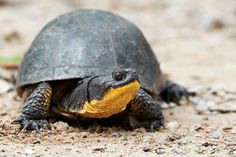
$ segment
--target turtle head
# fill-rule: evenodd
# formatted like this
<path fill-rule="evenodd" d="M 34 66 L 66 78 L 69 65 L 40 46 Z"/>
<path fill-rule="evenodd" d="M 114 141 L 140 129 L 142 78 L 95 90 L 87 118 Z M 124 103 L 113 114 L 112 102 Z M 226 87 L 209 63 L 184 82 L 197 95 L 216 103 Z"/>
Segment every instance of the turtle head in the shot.
<path fill-rule="evenodd" d="M 116 70 L 109 74 L 105 75 L 97 75 L 86 78 L 79 82 L 77 88 L 76 86 L 72 92 L 68 95 L 68 99 L 63 102 L 68 100 L 69 104 L 65 106 L 69 106 L 68 111 L 73 113 L 84 117 L 97 118 L 106 118 L 118 113 L 124 110 L 129 102 L 134 98 L 140 87 L 140 81 L 139 83 L 137 72 L 133 70 L 129 69 L 122 70 Z"/>
<path fill-rule="evenodd" d="M 110 94 L 112 93 L 116 95 L 115 93 L 117 93 L 117 97 L 114 97 L 114 99 L 118 99 L 119 95 L 120 94 L 124 94 L 127 92 L 128 94 L 128 90 L 130 93 L 133 87 L 135 92 L 136 91 L 135 89 L 140 86 L 139 84 L 137 72 L 133 70 L 129 69 L 125 69 L 123 70 L 115 70 L 110 74 L 98 76 L 94 76 L 90 81 L 88 85 L 88 93 L 89 99 L 88 101 L 96 99 L 97 100 L 103 99 L 103 98 L 109 96 L 106 94 Z"/>

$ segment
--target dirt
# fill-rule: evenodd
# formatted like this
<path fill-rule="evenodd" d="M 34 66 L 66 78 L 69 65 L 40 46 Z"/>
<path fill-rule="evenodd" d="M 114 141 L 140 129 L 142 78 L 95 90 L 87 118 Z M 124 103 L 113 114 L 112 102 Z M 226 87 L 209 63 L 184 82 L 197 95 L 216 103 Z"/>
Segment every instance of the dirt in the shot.
<path fill-rule="evenodd" d="M 236 86 L 235 80 L 236 58 L 236 0 L 207 0 L 203 2 L 183 0 L 166 0 L 160 1 L 152 0 L 128 1 L 122 0 L 118 1 L 112 0 L 97 1 L 93 0 L 43 0 L 39 1 L 21 0 L 0 0 L 0 57 L 23 54 L 41 28 L 50 20 L 63 13 L 79 8 L 95 8 L 112 11 L 134 22 L 143 32 L 156 54 L 163 70 L 169 77 L 197 93 L 197 97 L 190 99 L 190 103 L 184 100 L 180 106 L 163 104 L 163 110 L 166 121 L 166 127 L 156 132 L 151 133 L 141 128 L 130 132 L 117 126 L 109 127 L 96 126 L 89 129 L 71 127 L 67 123 L 61 122 L 54 123 L 51 130 L 42 130 L 40 134 L 34 132 L 19 132 L 19 125 L 13 122 L 20 114 L 22 106 L 21 99 L 16 95 L 11 82 L 14 70 L 0 68 L 0 156 L 86 156 L 157 156 L 236 156 L 236 117 L 235 108 L 236 102 L 235 98 Z"/>

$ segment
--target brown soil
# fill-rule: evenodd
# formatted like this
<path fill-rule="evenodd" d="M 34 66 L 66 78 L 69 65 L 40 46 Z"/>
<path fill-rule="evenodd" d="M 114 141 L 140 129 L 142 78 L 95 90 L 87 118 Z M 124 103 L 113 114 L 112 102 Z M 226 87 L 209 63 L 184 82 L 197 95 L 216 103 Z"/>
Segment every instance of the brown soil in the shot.
<path fill-rule="evenodd" d="M 6 92 L 13 86 L 9 81 L 13 71 L 0 68 L 0 156 L 79 156 L 160 156 L 236 156 L 236 134 L 235 93 L 236 85 L 235 81 L 236 75 L 235 70 L 236 52 L 236 0 L 207 0 L 203 2 L 183 0 L 165 0 L 161 1 L 151 0 L 133 0 L 125 1 L 105 0 L 101 2 L 93 0 L 56 0 L 46 1 L 0 0 L 0 56 L 6 56 L 10 54 L 20 54 L 24 53 L 37 33 L 47 22 L 58 15 L 76 8 L 96 8 L 113 11 L 130 20 L 139 26 L 155 51 L 164 72 L 178 82 L 190 88 L 195 88 L 200 99 L 196 104 L 184 101 L 181 106 L 163 109 L 166 121 L 166 127 L 157 132 L 151 133 L 141 129 L 133 131 L 126 131 L 116 126 L 112 127 L 103 127 L 97 126 L 92 129 L 74 128 L 62 122 L 52 123 L 52 130 L 44 130 L 39 134 L 32 132 L 19 132 L 19 125 L 12 122 L 20 115 L 22 104 L 14 91 Z M 202 99 L 209 99 L 220 109 L 213 109 L 205 100 L 205 105 L 209 105 L 211 109 L 204 110 L 199 104 Z M 209 92 L 208 87 L 215 88 L 217 92 Z M 230 108 L 226 105 L 228 101 L 232 104 Z M 226 92 L 222 94 L 222 89 L 233 92 Z M 203 93 L 199 88 L 203 88 Z"/>

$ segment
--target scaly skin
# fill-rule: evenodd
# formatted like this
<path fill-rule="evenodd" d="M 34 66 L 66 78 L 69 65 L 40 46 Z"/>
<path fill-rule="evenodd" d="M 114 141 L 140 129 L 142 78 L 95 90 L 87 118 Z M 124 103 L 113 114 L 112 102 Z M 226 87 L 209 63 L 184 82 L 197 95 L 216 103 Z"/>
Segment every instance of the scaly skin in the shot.
<path fill-rule="evenodd" d="M 140 127 L 144 127 L 148 129 L 150 129 L 150 131 L 158 130 L 160 127 L 164 125 L 164 118 L 162 113 L 160 109 L 160 103 L 152 98 L 149 94 L 142 89 L 141 88 L 135 97 L 130 103 L 130 108 L 132 112 L 131 112 L 129 116 L 129 120 L 130 124 L 133 129 Z"/>
<path fill-rule="evenodd" d="M 18 120 L 20 122 L 22 130 L 37 130 L 35 131 L 39 132 L 40 128 L 45 127 L 45 126 L 49 128 L 51 127 L 46 119 L 49 111 L 50 100 L 51 102 L 52 90 L 50 84 L 45 82 L 41 82 L 43 83 L 39 83 L 35 90 L 31 93 L 24 105 L 24 107 L 21 115 Z"/>
<path fill-rule="evenodd" d="M 160 102 L 154 99 L 146 92 L 142 89 L 140 89 L 136 96 L 130 103 L 131 113 L 129 117 L 129 121 L 132 128 L 144 127 L 148 129 L 150 129 L 150 131 L 158 130 L 161 126 L 164 126 L 164 117 L 160 109 Z M 166 102 L 168 103 L 173 102 L 177 104 L 178 104 L 182 97 L 186 97 L 187 99 L 190 94 L 187 90 L 187 89 L 167 79 L 165 87 L 161 93 L 160 94 L 161 99 Z"/>

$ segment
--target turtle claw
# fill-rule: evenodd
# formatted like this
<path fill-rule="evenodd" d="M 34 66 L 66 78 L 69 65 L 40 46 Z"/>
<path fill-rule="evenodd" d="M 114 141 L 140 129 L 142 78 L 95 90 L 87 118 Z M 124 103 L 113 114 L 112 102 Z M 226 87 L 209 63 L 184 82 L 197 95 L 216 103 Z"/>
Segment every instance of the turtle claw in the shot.
<path fill-rule="evenodd" d="M 150 120 L 152 121 L 147 121 L 147 127 L 145 127 L 149 130 L 151 131 L 149 132 L 153 132 L 160 129 L 162 127 L 164 127 L 164 120 L 160 121 L 161 120 Z"/>
<path fill-rule="evenodd" d="M 135 116 L 129 115 L 129 119 L 130 127 L 131 125 L 132 129 L 134 129 L 138 128 L 143 127 L 149 131 L 152 132 L 157 131 L 162 127 L 164 127 L 164 118 L 163 116 L 159 117 L 159 119 L 143 120 L 138 120 Z"/>
<path fill-rule="evenodd" d="M 34 130 L 38 133 L 40 133 L 40 129 L 42 128 L 46 128 L 45 127 L 49 129 L 51 129 L 51 127 L 48 121 L 43 119 L 35 120 L 29 119 L 23 116 L 20 116 L 17 121 L 19 122 L 21 126 L 20 130 L 24 131 L 27 130 Z"/>

